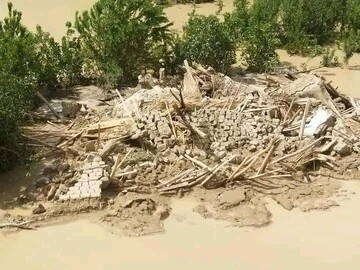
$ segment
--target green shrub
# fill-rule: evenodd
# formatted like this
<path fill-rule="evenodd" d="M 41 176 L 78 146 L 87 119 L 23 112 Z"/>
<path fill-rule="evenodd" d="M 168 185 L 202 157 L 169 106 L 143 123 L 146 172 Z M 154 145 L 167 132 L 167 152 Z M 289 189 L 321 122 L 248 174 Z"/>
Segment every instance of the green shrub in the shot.
<path fill-rule="evenodd" d="M 353 55 L 355 53 L 360 53 L 360 29 L 356 30 L 354 29 L 350 29 L 352 30 L 348 30 L 347 35 L 344 41 L 344 51 L 345 55 L 344 56 L 344 61 L 347 65 L 350 59 Z"/>
<path fill-rule="evenodd" d="M 156 67 L 160 59 L 153 53 L 159 50 L 159 47 L 166 47 L 171 38 L 171 33 L 169 29 L 170 24 L 163 11 L 163 8 L 151 1 L 145 0 L 99 0 L 90 10 L 76 15 L 75 29 L 79 32 L 83 55 L 90 66 L 99 71 L 100 76 L 99 81 L 106 84 L 115 85 L 123 83 L 132 83 L 137 77 L 139 71 L 145 67 Z"/>
<path fill-rule="evenodd" d="M 38 66 L 38 62 L 36 58 L 35 38 L 21 23 L 21 13 L 13 9 L 12 4 L 8 5 L 9 14 L 4 20 L 0 22 L 0 57 L 1 61 L 0 70 L 0 125 L 1 129 L 0 140 L 0 170 L 5 170 L 10 168 L 15 164 L 18 159 L 23 157 L 23 148 L 19 143 L 21 140 L 18 126 L 21 124 L 27 111 L 31 106 L 33 98 L 33 90 L 37 83 L 38 77 L 35 71 Z"/>
<path fill-rule="evenodd" d="M 344 50 L 345 54 L 344 59 L 345 64 L 348 64 L 349 59 L 353 56 L 354 53 L 360 53 L 360 0 L 347 0 L 346 13 L 346 18 L 343 20 L 347 22 L 343 27 Z"/>
<path fill-rule="evenodd" d="M 235 42 L 240 42 L 244 37 L 245 32 L 248 27 L 250 13 L 249 15 L 249 7 L 248 0 L 234 0 L 234 11 L 230 13 L 225 13 L 224 16 L 224 20 L 227 31 L 227 35 Z"/>
<path fill-rule="evenodd" d="M 246 66 L 249 71 L 260 72 L 269 71 L 279 64 L 278 56 L 275 50 L 279 44 L 277 19 L 281 0 L 255 0 L 251 6 L 247 0 L 235 0 L 234 3 L 235 8 L 232 13 L 225 14 L 225 23 L 227 31 L 227 36 L 231 38 L 237 45 L 241 52 L 243 64 Z"/>
<path fill-rule="evenodd" d="M 211 66 L 221 72 L 225 73 L 229 71 L 232 64 L 235 63 L 236 58 L 235 51 L 236 47 L 234 42 L 229 36 L 224 23 L 221 23 L 217 17 L 212 15 L 210 16 L 194 15 L 189 18 L 188 22 L 183 29 L 183 39 L 180 43 L 180 58 L 198 62 L 198 63 Z"/>
<path fill-rule="evenodd" d="M 60 44 L 59 71 L 57 78 L 61 86 L 67 88 L 84 82 L 84 77 L 82 73 L 82 69 L 84 64 L 84 60 L 81 53 L 81 48 L 80 39 L 75 35 L 75 31 L 72 27 L 72 23 L 68 22 L 66 24 L 67 30 L 66 35 L 62 37 L 61 43 Z"/>
<path fill-rule="evenodd" d="M 36 66 L 34 66 L 34 71 L 37 75 L 37 84 L 41 89 L 58 88 L 58 81 L 57 76 L 60 72 L 60 68 L 61 50 L 59 45 L 54 39 L 48 32 L 44 32 L 40 26 L 37 26 L 36 32 L 34 36 L 35 47 L 36 57 Z"/>
<path fill-rule="evenodd" d="M 326 67 L 338 67 L 341 65 L 337 56 L 335 55 L 336 51 L 337 50 L 333 49 L 327 48 L 325 51 L 324 55 L 323 53 L 321 64 Z"/>
<path fill-rule="evenodd" d="M 274 69 L 279 63 L 279 58 L 275 50 L 279 44 L 276 31 L 272 24 L 262 23 L 250 23 L 250 25 L 246 32 L 245 38 L 243 42 L 241 47 L 243 59 L 249 71 L 258 72 L 268 72 Z"/>
<path fill-rule="evenodd" d="M 0 171 L 11 169 L 19 160 L 25 160 L 25 148 L 21 143 L 22 141 L 20 135 L 19 125 L 23 123 L 24 118 L 32 103 L 34 90 L 31 83 L 30 84 L 25 80 L 11 74 L 5 73 L 0 73 L 0 125 L 1 129 L 0 142 Z M 0 48 L 0 55 L 2 53 Z"/>
<path fill-rule="evenodd" d="M 282 0 L 280 22 L 282 23 L 283 31 L 282 43 L 290 53 L 302 54 L 306 55 L 312 50 L 311 48 L 316 45 L 323 45 L 330 42 L 334 36 L 337 25 L 342 20 L 343 8 L 342 1 L 336 0 L 329 0 L 325 1 L 321 0 Z"/>

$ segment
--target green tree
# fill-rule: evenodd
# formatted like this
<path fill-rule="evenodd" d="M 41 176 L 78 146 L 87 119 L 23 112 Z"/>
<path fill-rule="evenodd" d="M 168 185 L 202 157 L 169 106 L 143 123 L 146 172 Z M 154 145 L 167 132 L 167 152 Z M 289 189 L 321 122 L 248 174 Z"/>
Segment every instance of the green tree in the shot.
<path fill-rule="evenodd" d="M 163 7 L 147 0 L 99 0 L 90 10 L 76 15 L 75 29 L 78 31 L 84 57 L 95 64 L 96 68 L 100 70 L 102 82 L 113 85 L 132 82 L 137 76 L 139 71 L 144 67 L 153 67 L 157 65 L 159 60 L 155 52 L 159 51 L 159 47 L 165 47 L 169 45 L 172 36 L 169 28 L 170 24 L 163 11 Z"/>
<path fill-rule="evenodd" d="M 1 129 L 0 140 L 0 170 L 5 170 L 11 168 L 19 158 L 23 157 L 23 147 L 18 143 L 21 141 L 19 127 L 32 103 L 34 90 L 37 83 L 38 77 L 34 70 L 38 62 L 36 58 L 35 38 L 21 23 L 22 14 L 14 9 L 10 2 L 8 5 L 8 15 L 4 20 L 0 22 L 0 57 L 1 61 L 0 70 L 0 125 Z"/>
<path fill-rule="evenodd" d="M 343 16 L 344 9 L 342 1 L 336 0 L 329 0 L 325 1 L 321 0 L 282 0 L 280 20 L 282 24 L 283 32 L 282 42 L 290 53 L 304 54 L 308 54 L 315 45 L 324 45 L 330 42 L 334 36 L 337 25 L 343 20 L 342 16 Z"/>
<path fill-rule="evenodd" d="M 188 22 L 183 29 L 183 37 L 180 44 L 181 58 L 211 66 L 221 72 L 229 72 L 231 65 L 236 61 L 235 51 L 236 47 L 234 42 L 229 36 L 224 23 L 221 23 L 217 17 L 213 15 L 209 16 L 198 15 L 194 15 L 189 18 Z"/>

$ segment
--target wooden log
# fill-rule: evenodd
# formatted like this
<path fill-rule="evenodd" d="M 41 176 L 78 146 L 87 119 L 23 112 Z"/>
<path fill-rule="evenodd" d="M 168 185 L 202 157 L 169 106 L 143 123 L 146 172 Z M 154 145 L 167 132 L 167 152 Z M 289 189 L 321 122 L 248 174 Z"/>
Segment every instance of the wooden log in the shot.
<path fill-rule="evenodd" d="M 50 148 L 64 152 L 65 152 L 65 150 L 57 146 L 54 146 L 44 142 L 36 139 L 32 137 L 22 134 L 21 136 L 27 139 L 32 140 L 46 147 Z"/>
<path fill-rule="evenodd" d="M 120 154 L 118 155 L 115 163 L 113 167 L 110 175 L 110 179 L 112 179 L 116 172 L 118 168 L 120 168 L 127 158 L 133 151 L 133 149 L 130 149 L 124 156 L 120 161 L 120 156 L 121 156 Z"/>
<path fill-rule="evenodd" d="M 62 147 L 74 140 L 78 137 L 82 135 L 81 134 L 85 131 L 83 130 L 81 131 L 70 138 L 64 142 L 59 145 L 58 146 L 58 147 Z"/>
<path fill-rule="evenodd" d="M 97 135 L 99 131 L 99 123 L 100 125 L 100 130 L 101 132 L 108 129 L 117 127 L 125 124 L 129 124 L 130 127 L 132 125 L 129 123 L 131 120 L 131 118 L 122 118 L 120 119 L 114 119 L 106 121 L 105 121 L 91 125 L 86 129 L 86 132 L 89 134 L 95 134 Z"/>
<path fill-rule="evenodd" d="M 100 158 L 101 156 L 102 160 L 104 160 L 108 157 L 112 150 L 116 145 L 117 144 L 117 140 L 115 139 L 108 141 L 103 148 L 104 149 L 99 150 L 99 153 L 98 151 Z"/>
<path fill-rule="evenodd" d="M 290 114 L 294 104 L 295 98 L 293 98 L 290 104 L 288 111 L 287 111 L 283 121 L 283 123 L 287 123 L 286 122 Z"/>
<path fill-rule="evenodd" d="M 306 121 L 309 111 L 311 103 L 311 101 L 309 98 L 306 103 L 305 109 L 303 115 L 302 121 L 300 127 L 299 135 L 299 139 L 301 140 L 303 139 L 303 135 L 305 127 Z"/>
<path fill-rule="evenodd" d="M 0 224 L 0 229 L 8 227 L 11 228 L 17 228 L 27 230 L 34 230 L 35 228 L 27 225 L 33 221 L 25 221 L 27 222 L 17 223 L 4 223 Z"/>
<path fill-rule="evenodd" d="M 191 169 L 187 170 L 164 182 L 158 185 L 157 184 L 157 188 L 161 188 L 170 184 L 180 179 L 181 179 L 186 176 L 190 173 L 194 171 L 194 169 Z"/>
<path fill-rule="evenodd" d="M 214 177 L 217 172 L 223 167 L 237 157 L 239 155 L 234 155 L 232 156 L 228 159 L 226 160 L 221 164 L 215 168 L 213 170 L 209 176 L 201 183 L 201 186 L 203 186 Z"/>
<path fill-rule="evenodd" d="M 298 151 L 291 153 L 276 160 L 270 163 L 273 164 L 274 164 L 290 158 L 300 154 L 305 151 L 309 149 L 315 145 L 315 144 L 319 142 L 324 138 L 322 137 L 319 138 L 303 148 L 298 150 Z"/>
<path fill-rule="evenodd" d="M 134 124 L 135 122 L 135 121 L 130 112 L 130 111 L 126 105 L 126 104 L 118 89 L 116 89 L 116 91 L 119 97 L 126 112 L 133 122 Z"/>
<path fill-rule="evenodd" d="M 204 169 L 206 169 L 210 172 L 212 172 L 212 169 L 202 162 L 196 159 L 189 156 L 190 155 L 185 154 L 184 157 L 186 158 L 200 167 Z"/>
<path fill-rule="evenodd" d="M 264 172 L 269 161 L 271 156 L 272 156 L 274 152 L 279 145 L 281 141 L 282 140 L 276 140 L 272 142 L 271 143 L 271 147 L 264 160 L 262 164 L 257 173 L 258 174 L 260 174 Z"/>
<path fill-rule="evenodd" d="M 56 118 L 61 119 L 61 117 L 52 106 L 46 99 L 38 90 L 36 93 L 36 96 L 42 100 L 47 106 L 49 108 Z"/>

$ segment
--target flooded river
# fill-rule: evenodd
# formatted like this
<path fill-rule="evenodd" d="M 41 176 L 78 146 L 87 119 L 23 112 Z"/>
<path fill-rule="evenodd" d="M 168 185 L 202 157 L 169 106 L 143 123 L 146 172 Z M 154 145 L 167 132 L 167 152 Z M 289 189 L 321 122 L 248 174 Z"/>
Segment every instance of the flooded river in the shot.
<path fill-rule="evenodd" d="M 250 228 L 244 229 L 226 227 L 225 223 L 203 219 L 191 211 L 192 207 L 191 202 L 176 201 L 173 206 L 173 213 L 166 223 L 166 233 L 139 238 L 126 238 L 113 235 L 99 225 L 83 220 L 68 224 L 44 228 L 34 231 L 23 231 L 16 234 L 4 235 L 0 234 L 0 269 L 19 269 L 34 270 L 49 269 L 53 270 L 74 269 L 155 269 L 159 270 L 166 269 L 237 269 L 318 269 L 358 269 L 360 264 L 360 212 L 357 208 L 360 204 L 360 195 L 355 194 L 350 200 L 341 202 L 341 206 L 325 212 L 302 213 L 297 210 L 288 212 L 271 202 L 270 208 L 273 214 L 273 224 L 265 228 L 257 229 Z M 63 0 L 59 1 L 39 0 L 12 0 L 16 8 L 23 12 L 24 22 L 33 30 L 36 24 L 40 24 L 58 39 L 65 33 L 64 23 L 68 20 L 73 20 L 75 11 L 88 8 L 96 1 L 92 0 Z M 355 69 L 360 63 L 360 57 L 356 56 L 351 62 L 352 69 L 322 69 L 321 72 L 328 77 L 345 92 L 360 96 L 358 88 L 360 80 L 359 71 Z M 171 20 L 175 21 L 175 27 L 181 28 L 191 7 L 180 6 L 171 8 L 166 11 Z M 290 57 L 280 50 L 282 61 L 292 62 L 299 66 L 306 58 Z M 197 10 L 206 14 L 216 9 L 214 5 L 208 4 Z M 0 1 L 0 16 L 6 14 L 6 1 Z M 349 189 L 358 190 L 360 185 L 350 184 Z M 316 66 L 320 59 L 314 59 L 311 65 Z M 227 6 L 232 1 L 225 1 Z"/>
<path fill-rule="evenodd" d="M 167 233 L 138 238 L 129 238 L 113 235 L 99 225 L 85 220 L 59 226 L 43 228 L 37 231 L 24 231 L 16 234 L 0 235 L 0 261 L 1 269 L 22 269 L 33 270 L 50 269 L 54 270 L 73 269 L 155 269 L 159 270 L 172 269 L 225 269 L 229 270 L 282 269 L 327 269 L 357 269 L 360 264 L 360 211 L 356 211 L 360 203 L 360 195 L 353 195 L 352 199 L 341 202 L 342 206 L 325 212 L 302 213 L 297 210 L 289 212 L 270 202 L 270 209 L 274 215 L 273 224 L 263 229 L 226 227 L 226 223 L 210 220 L 205 220 L 191 211 L 193 204 L 187 201 L 176 201 L 173 205 L 173 212 L 166 224 Z"/>

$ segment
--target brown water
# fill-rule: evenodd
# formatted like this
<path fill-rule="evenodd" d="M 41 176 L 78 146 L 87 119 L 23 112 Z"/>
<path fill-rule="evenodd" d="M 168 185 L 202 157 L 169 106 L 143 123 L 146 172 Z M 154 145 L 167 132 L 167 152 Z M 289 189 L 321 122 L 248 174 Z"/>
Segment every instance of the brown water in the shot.
<path fill-rule="evenodd" d="M 97 0 L 63 0 L 59 1 L 39 0 L 12 0 L 14 7 L 23 12 L 24 23 L 32 29 L 38 24 L 51 33 L 56 39 L 60 39 L 65 33 L 65 21 L 74 21 L 75 12 L 84 10 L 90 8 Z M 330 80 L 332 80 L 334 85 L 339 87 L 342 92 L 360 97 L 360 90 L 358 86 L 360 83 L 360 54 L 356 54 L 350 61 L 349 65 L 346 69 L 336 68 L 324 68 L 316 71 L 324 75 Z M 188 14 L 193 10 L 193 6 L 189 4 L 187 5 L 174 5 L 166 9 L 166 13 L 169 18 L 174 23 L 173 30 L 181 30 L 188 18 Z M 284 50 L 278 50 L 281 61 L 291 63 L 300 68 L 302 63 L 307 63 L 308 68 L 318 67 L 322 58 L 318 57 L 310 60 L 306 58 L 297 56 L 289 56 Z M 206 15 L 214 14 L 218 9 L 215 3 L 196 4 L 196 13 Z M 222 13 L 227 12 L 232 10 L 232 6 L 233 0 L 224 0 L 224 7 Z M 3 17 L 7 12 L 6 3 L 8 2 L 7 1 L 0 1 L 0 17 Z"/>
<path fill-rule="evenodd" d="M 360 195 L 354 195 L 352 199 L 342 202 L 342 206 L 325 212 L 302 213 L 298 211 L 287 212 L 273 203 L 269 203 L 274 216 L 274 223 L 265 228 L 257 229 L 250 228 L 246 229 L 226 227 L 226 223 L 203 219 L 191 211 L 194 204 L 190 201 L 176 201 L 173 205 L 173 214 L 166 223 L 167 233 L 139 238 L 128 238 L 112 235 L 102 227 L 84 220 L 60 226 L 44 228 L 33 232 L 26 231 L 5 236 L 0 234 L 0 261 L 1 269 L 24 269 L 33 270 L 50 269 L 54 270 L 73 269 L 165 269 L 222 269 L 233 270 L 278 269 L 327 269 L 358 269 L 360 262 L 360 211 L 357 211 L 360 200 Z"/>
<path fill-rule="evenodd" d="M 23 22 L 31 29 L 35 29 L 37 25 L 41 25 L 43 29 L 50 32 L 56 39 L 60 39 L 64 35 L 66 30 L 65 23 L 68 21 L 74 21 L 76 11 L 81 11 L 91 7 L 96 1 L 94 0 L 11 0 L 15 8 L 23 13 Z M 0 18 L 7 14 L 7 1 L 3 0 L 0 3 Z"/>
<path fill-rule="evenodd" d="M 203 219 L 191 212 L 192 202 L 175 202 L 173 214 L 166 223 L 167 233 L 140 238 L 122 238 L 111 234 L 102 227 L 84 220 L 60 226 L 44 228 L 37 231 L 23 231 L 17 234 L 5 235 L 0 234 L 0 269 L 26 269 L 33 270 L 50 269 L 54 270 L 73 269 L 204 269 L 308 269 L 358 269 L 360 262 L 360 212 L 357 208 L 360 204 L 360 195 L 355 195 L 351 200 L 342 202 L 342 206 L 325 212 L 303 213 L 296 210 L 289 212 L 272 203 L 271 210 L 274 214 L 272 226 L 260 229 L 239 229 L 226 227 L 224 223 Z M 68 20 L 73 20 L 75 11 L 89 8 L 95 0 L 12 0 L 16 8 L 23 11 L 24 22 L 33 29 L 38 23 L 57 38 L 61 37 L 65 31 L 64 23 Z M 360 96 L 359 86 L 360 78 L 357 67 L 360 63 L 360 58 L 357 54 L 350 62 L 352 69 L 320 69 L 324 74 L 345 92 Z M 192 7 L 188 6 L 173 6 L 166 11 L 171 20 L 175 21 L 175 28 L 180 29 Z M 10 185 L 20 177 L 8 173 L 9 185 L 0 190 L 0 196 L 11 196 L 19 191 L 19 187 Z M 288 56 L 284 51 L 279 51 L 282 61 L 290 62 L 298 66 L 307 61 L 306 58 Z M 198 5 L 197 12 L 208 15 L 218 8 L 213 4 Z M 0 17 L 6 13 L 6 1 L 0 1 Z M 318 65 L 320 59 L 314 59 L 309 62 L 309 67 Z M 29 209 L 14 209 L 15 213 L 27 213 Z M 225 0 L 225 11 L 229 10 L 231 0 Z M 350 189 L 358 190 L 360 185 L 351 184 Z"/>

